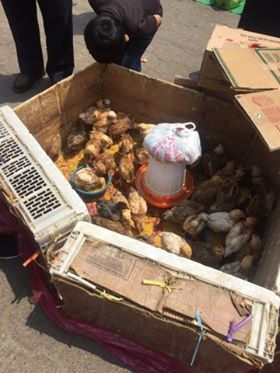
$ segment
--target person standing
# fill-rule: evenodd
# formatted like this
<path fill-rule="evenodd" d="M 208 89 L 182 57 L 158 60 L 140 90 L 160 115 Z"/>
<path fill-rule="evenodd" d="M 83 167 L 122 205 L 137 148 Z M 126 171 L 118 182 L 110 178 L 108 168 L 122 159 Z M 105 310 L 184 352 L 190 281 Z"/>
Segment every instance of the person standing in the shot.
<path fill-rule="evenodd" d="M 45 68 L 43 58 L 37 14 L 36 2 L 38 3 L 43 19 L 47 49 L 47 58 L 46 71 L 50 79 L 53 84 L 72 74 L 74 67 L 73 40 L 72 9 L 72 0 L 1 0 L 6 15 L 12 32 L 16 47 L 19 68 L 20 72 L 16 77 L 13 83 L 13 91 L 16 93 L 21 93 L 32 87 L 35 81 L 43 77 L 45 73 Z"/>
<path fill-rule="evenodd" d="M 277 37 L 280 37 L 280 0 L 246 0 L 245 6 L 239 22 L 238 27 L 250 31 L 269 35 Z"/>

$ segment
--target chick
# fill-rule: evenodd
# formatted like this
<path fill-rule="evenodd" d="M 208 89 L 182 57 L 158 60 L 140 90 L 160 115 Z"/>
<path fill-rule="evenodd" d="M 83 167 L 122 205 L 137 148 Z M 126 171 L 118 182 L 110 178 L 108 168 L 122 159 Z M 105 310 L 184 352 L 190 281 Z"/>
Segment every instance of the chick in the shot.
<path fill-rule="evenodd" d="M 231 177 L 235 174 L 236 168 L 236 162 L 237 161 L 231 160 L 226 163 L 225 167 L 217 172 L 217 175 L 221 176 L 223 178 Z"/>
<path fill-rule="evenodd" d="M 160 235 L 162 244 L 162 248 L 173 253 L 177 255 L 181 254 L 188 258 L 191 258 L 192 254 L 192 249 L 190 245 L 181 237 L 171 232 L 161 232 Z"/>
<path fill-rule="evenodd" d="M 119 145 L 120 152 L 124 154 L 126 154 L 132 152 L 134 144 L 134 141 L 132 137 L 128 134 L 123 134 L 121 137 L 121 141 Z"/>
<path fill-rule="evenodd" d="M 191 259 L 204 265 L 209 266 L 217 269 L 220 262 L 224 252 L 224 248 L 222 247 L 212 247 L 208 243 L 203 241 L 199 241 L 195 239 L 191 241 L 192 251 L 192 257 Z"/>
<path fill-rule="evenodd" d="M 108 130 L 109 126 L 111 126 L 117 118 L 117 114 L 113 111 L 105 111 L 103 112 L 99 112 L 97 113 L 93 122 L 93 128 L 96 130 L 106 133 Z"/>
<path fill-rule="evenodd" d="M 133 127 L 133 125 L 132 121 L 127 114 L 120 112 L 119 112 L 113 122 L 110 126 L 108 132 L 109 136 L 113 139 L 115 139 L 126 133 L 127 131 Z"/>
<path fill-rule="evenodd" d="M 141 123 L 137 125 L 137 128 L 142 138 L 143 138 L 149 134 L 156 126 L 155 124 L 151 124 Z"/>
<path fill-rule="evenodd" d="M 99 114 L 100 112 L 96 106 L 92 106 L 85 112 L 80 114 L 79 117 L 82 121 L 84 123 L 88 125 L 92 126 L 94 121 Z"/>
<path fill-rule="evenodd" d="M 95 139 L 91 139 L 86 145 L 84 151 L 84 159 L 85 161 L 89 166 L 94 167 L 95 163 L 101 152 L 101 147 L 99 142 Z"/>
<path fill-rule="evenodd" d="M 236 259 L 240 261 L 246 256 L 251 255 L 253 255 L 256 260 L 260 257 L 262 249 L 262 242 L 261 238 L 257 235 L 256 234 L 252 234 L 250 240 L 237 252 Z"/>
<path fill-rule="evenodd" d="M 252 255 L 247 255 L 241 260 L 240 265 L 240 271 L 243 276 L 247 277 L 251 271 L 253 267 L 254 261 L 254 256 Z"/>
<path fill-rule="evenodd" d="M 92 216 L 91 220 L 93 224 L 95 224 L 107 229 L 114 231 L 120 234 L 126 235 L 131 237 L 134 235 L 133 234 L 130 229 L 120 223 L 121 222 L 111 220 L 100 216 Z"/>
<path fill-rule="evenodd" d="M 208 227 L 209 228 L 215 232 L 219 233 L 220 232 L 228 232 L 232 228 L 235 223 L 245 218 L 245 214 L 240 210 L 236 209 L 237 210 L 232 210 L 230 213 L 226 212 L 219 212 L 208 214 L 202 213 L 199 215 L 205 222 Z"/>
<path fill-rule="evenodd" d="M 220 212 L 229 211 L 235 208 L 236 207 L 240 189 L 239 186 L 238 182 L 233 178 L 229 178 L 225 180 L 224 181 L 221 189 L 217 195 L 216 201 L 211 205 L 210 210 L 212 212 Z"/>
<path fill-rule="evenodd" d="M 191 199 L 196 202 L 206 206 L 212 204 L 216 198 L 217 194 L 220 190 L 223 184 L 222 180 L 220 176 L 214 175 L 210 180 L 206 180 L 196 187 Z"/>
<path fill-rule="evenodd" d="M 209 152 L 202 154 L 201 161 L 203 172 L 204 175 L 208 178 L 212 177 L 221 167 L 222 165 L 222 158 L 224 154 L 224 149 L 221 143 L 216 148 Z"/>
<path fill-rule="evenodd" d="M 203 211 L 204 207 L 203 205 L 194 201 L 187 199 L 185 199 L 180 205 L 176 205 L 169 210 L 166 211 L 163 215 L 164 220 L 171 220 L 176 223 L 183 224 L 184 222 L 189 216 L 196 215 Z"/>
<path fill-rule="evenodd" d="M 67 144 L 67 148 L 71 151 L 77 151 L 81 149 L 84 145 L 86 141 L 86 132 L 81 128 L 75 127 L 71 129 L 69 134 L 68 134 L 66 142 Z"/>
<path fill-rule="evenodd" d="M 116 168 L 116 164 L 114 158 L 114 157 L 111 153 L 107 152 L 105 152 L 103 153 L 97 157 L 96 162 L 94 168 L 96 172 L 97 175 L 102 175 L 102 176 L 111 171 L 114 171 Z"/>
<path fill-rule="evenodd" d="M 143 147 L 135 147 L 134 152 L 136 163 L 141 165 L 147 163 L 149 159 L 150 156 L 148 151 Z"/>
<path fill-rule="evenodd" d="M 230 255 L 239 251 L 246 242 L 250 239 L 252 232 L 253 226 L 256 225 L 257 221 L 253 218 L 252 217 L 248 217 L 245 221 L 246 222 L 239 222 L 234 225 L 229 232 L 226 237 L 225 242 L 225 254 L 224 256 L 226 257 Z"/>
<path fill-rule="evenodd" d="M 61 138 L 62 137 L 58 134 L 52 137 L 48 143 L 46 148 L 45 150 L 49 157 L 54 161 L 57 159 L 61 151 L 62 143 Z"/>
<path fill-rule="evenodd" d="M 236 261 L 231 263 L 223 265 L 220 269 L 220 271 L 221 271 L 228 274 L 235 276 L 236 277 L 243 278 L 245 277 L 241 274 L 240 263 L 241 262 Z"/>
<path fill-rule="evenodd" d="M 192 215 L 186 219 L 183 225 L 183 229 L 189 236 L 194 237 L 198 236 L 203 230 L 205 227 L 205 223 L 202 218 L 197 215 Z"/>
<path fill-rule="evenodd" d="M 97 211 L 99 215 L 105 218 L 110 219 L 114 221 L 120 221 L 122 217 L 122 213 L 121 213 L 123 209 L 127 209 L 127 205 L 125 203 L 121 202 L 115 203 L 112 201 L 103 201 L 97 200 L 96 205 Z"/>
<path fill-rule="evenodd" d="M 112 139 L 104 133 L 100 131 L 92 130 L 89 135 L 90 135 L 90 140 L 95 140 L 99 142 L 100 146 L 101 149 L 103 150 L 107 149 L 113 145 L 113 143 Z"/>
<path fill-rule="evenodd" d="M 102 189 L 106 184 L 106 180 L 102 177 L 98 177 L 91 168 L 84 168 L 77 173 L 75 179 L 75 185 L 80 189 L 91 192 L 91 191 L 95 191 L 99 189 Z"/>
<path fill-rule="evenodd" d="M 143 197 L 141 197 L 137 191 L 133 188 L 131 186 L 131 189 L 128 197 L 128 201 L 130 210 L 133 215 L 145 215 L 147 212 L 147 204 Z"/>
<path fill-rule="evenodd" d="M 131 153 L 124 155 L 121 159 L 119 165 L 119 172 L 122 179 L 128 183 L 130 183 L 134 180 L 135 174 L 134 165 L 134 161 L 135 159 L 133 154 Z"/>
<path fill-rule="evenodd" d="M 129 208 L 129 203 L 125 196 L 119 191 L 117 191 L 111 198 L 114 203 L 116 203 L 116 204 L 121 202 L 125 204 L 128 207 L 121 210 L 122 215 L 122 219 L 128 223 L 128 225 L 132 227 L 133 228 L 135 228 L 135 224 L 132 218 L 130 209 Z"/>
<path fill-rule="evenodd" d="M 111 102 L 111 100 L 107 98 L 103 98 L 105 99 L 98 99 L 100 100 L 96 101 L 96 104 L 95 104 L 97 108 L 102 109 L 102 110 L 110 108 Z"/>

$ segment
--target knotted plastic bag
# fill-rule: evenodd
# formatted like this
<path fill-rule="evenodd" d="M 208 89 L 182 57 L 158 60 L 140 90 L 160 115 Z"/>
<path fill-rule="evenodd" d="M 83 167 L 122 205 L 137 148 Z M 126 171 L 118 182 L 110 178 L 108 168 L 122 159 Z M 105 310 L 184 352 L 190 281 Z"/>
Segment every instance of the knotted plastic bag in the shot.
<path fill-rule="evenodd" d="M 188 166 L 193 164 L 201 157 L 201 149 L 200 138 L 194 123 L 190 122 L 186 123 L 162 123 L 157 125 L 144 139 L 144 146 L 156 160 L 164 162 L 174 162 L 172 163 L 185 162 Z"/>

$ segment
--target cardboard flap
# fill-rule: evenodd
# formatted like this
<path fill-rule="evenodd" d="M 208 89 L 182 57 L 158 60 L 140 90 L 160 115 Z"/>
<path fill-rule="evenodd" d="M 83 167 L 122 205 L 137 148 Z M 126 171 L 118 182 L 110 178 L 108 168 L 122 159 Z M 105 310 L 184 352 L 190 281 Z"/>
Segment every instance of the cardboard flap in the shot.
<path fill-rule="evenodd" d="M 276 89 L 280 87 L 280 49 L 263 49 L 241 48 L 222 48 L 218 49 L 214 48 L 213 53 L 218 61 L 231 84 L 233 88 L 239 89 L 258 90 Z"/>
<path fill-rule="evenodd" d="M 122 250 L 118 247 L 96 239 L 88 237 L 71 264 L 70 269 L 80 277 L 95 284 L 100 290 L 104 289 L 110 293 L 125 299 L 146 309 L 166 315 L 172 320 L 183 322 L 194 319 L 195 309 L 200 309 L 202 319 L 206 325 L 217 333 L 226 337 L 232 320 L 241 321 L 244 315 L 241 315 L 232 299 L 232 294 L 227 291 L 197 280 L 192 280 L 178 277 L 152 261 L 137 257 Z M 252 328 L 251 322 L 235 335 L 236 339 L 248 344 Z M 245 297 L 243 301 L 248 304 L 249 314 L 253 303 Z M 215 304 L 216 312 L 209 312 L 209 304 Z M 169 291 L 157 284 L 169 284 Z M 151 284 L 143 284 L 144 279 Z M 223 310 L 222 314 L 219 310 Z"/>
<path fill-rule="evenodd" d="M 237 101 L 245 112 L 249 117 L 251 121 L 255 126 L 263 139 L 265 143 L 271 152 L 280 149 L 280 90 L 274 90 L 270 91 L 266 91 L 241 95 L 235 97 Z"/>

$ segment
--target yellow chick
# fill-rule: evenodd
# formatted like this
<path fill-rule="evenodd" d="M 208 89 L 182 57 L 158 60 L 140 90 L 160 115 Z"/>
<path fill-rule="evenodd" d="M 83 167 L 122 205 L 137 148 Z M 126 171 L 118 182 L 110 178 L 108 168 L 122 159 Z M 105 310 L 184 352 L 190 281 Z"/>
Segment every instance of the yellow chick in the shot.
<path fill-rule="evenodd" d="M 156 126 L 155 124 L 151 124 L 142 123 L 138 124 L 136 128 L 137 128 L 142 138 L 143 138 L 149 134 Z"/>
<path fill-rule="evenodd" d="M 183 225 L 183 229 L 189 236 L 194 237 L 198 236 L 202 231 L 205 227 L 205 223 L 202 218 L 197 215 L 192 215 L 186 219 Z"/>
<path fill-rule="evenodd" d="M 191 258 L 192 254 L 192 249 L 191 247 L 182 237 L 171 232 L 161 232 L 160 235 L 162 243 L 162 248 L 173 253 L 177 255 L 182 254 L 187 258 Z"/>
<path fill-rule="evenodd" d="M 137 191 L 133 188 L 131 188 L 128 198 L 129 207 L 132 214 L 135 215 L 145 215 L 147 212 L 147 204 L 143 197 L 141 197 Z"/>

